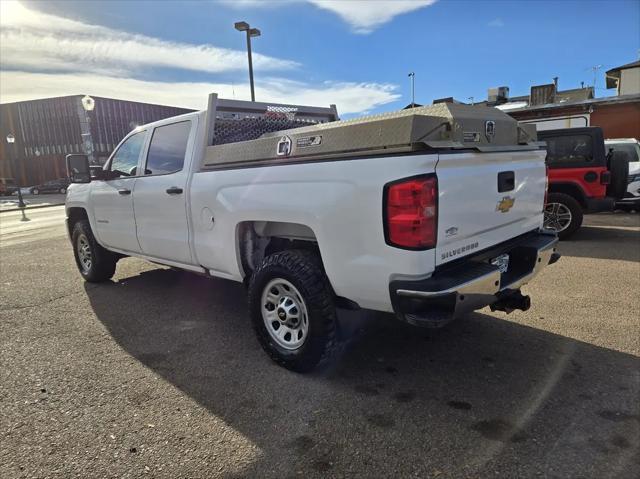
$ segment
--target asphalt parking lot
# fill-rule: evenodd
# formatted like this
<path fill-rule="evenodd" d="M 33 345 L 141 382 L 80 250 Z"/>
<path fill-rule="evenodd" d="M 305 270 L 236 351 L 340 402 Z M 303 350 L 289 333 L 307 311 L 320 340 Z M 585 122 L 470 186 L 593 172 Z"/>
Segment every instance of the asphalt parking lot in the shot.
<path fill-rule="evenodd" d="M 593 215 L 572 241 L 561 243 L 562 260 L 548 269 L 525 291 L 532 296 L 532 309 L 507 315 L 483 310 L 438 331 L 412 329 L 383 314 L 347 313 L 341 319 L 355 325 L 353 336 L 342 357 L 330 369 L 302 377 L 271 364 L 255 339 L 245 312 L 245 294 L 242 285 L 182 273 L 133 259 L 121 260 L 113 282 L 97 285 L 85 284 L 78 275 L 63 227 L 43 216 L 61 214 L 60 208 L 32 217 L 32 229 L 40 222 L 47 233 L 19 234 L 18 217 L 0 216 L 0 227 L 11 240 L 0 241 L 0 443 L 0 477 L 226 477 L 469 477 L 632 478 L 640 471 L 640 214 Z"/>

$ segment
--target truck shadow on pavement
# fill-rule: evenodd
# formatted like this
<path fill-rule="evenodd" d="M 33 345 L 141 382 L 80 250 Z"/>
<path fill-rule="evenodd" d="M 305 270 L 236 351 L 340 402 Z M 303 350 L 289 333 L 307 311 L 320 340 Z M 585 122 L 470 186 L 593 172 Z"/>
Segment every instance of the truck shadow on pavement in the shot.
<path fill-rule="evenodd" d="M 640 229 L 624 229 L 601 226 L 582 226 L 570 239 L 560 242 L 559 252 L 563 255 L 578 257 L 618 260 L 640 262 Z"/>
<path fill-rule="evenodd" d="M 96 316 L 125 351 L 259 446 L 262 454 L 240 477 L 336 476 L 387 477 L 427 476 L 454 477 L 528 477 L 538 474 L 557 477 L 630 477 L 640 463 L 639 358 L 478 313 L 438 331 L 413 329 L 386 315 L 363 312 L 345 314 L 342 320 L 352 322 L 353 337 L 342 356 L 326 370 L 308 375 L 294 374 L 271 363 L 258 345 L 247 316 L 244 288 L 239 284 L 160 269 L 101 285 L 84 286 Z"/>

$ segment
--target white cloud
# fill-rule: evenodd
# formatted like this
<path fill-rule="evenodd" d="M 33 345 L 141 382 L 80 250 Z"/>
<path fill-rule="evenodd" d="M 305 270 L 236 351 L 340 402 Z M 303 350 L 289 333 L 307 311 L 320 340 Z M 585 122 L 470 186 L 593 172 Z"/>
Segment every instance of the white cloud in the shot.
<path fill-rule="evenodd" d="M 76 94 L 83 94 L 198 109 L 205 109 L 208 93 L 215 92 L 224 98 L 249 99 L 249 84 L 177 82 L 148 81 L 91 74 L 71 73 L 58 74 L 54 73 L 38 73 L 18 71 L 0 71 L 0 99 L 2 103 Z M 398 100 L 400 96 L 393 85 L 372 83 L 336 82 L 327 82 L 319 86 L 278 78 L 266 78 L 256 84 L 256 97 L 258 101 L 322 106 L 337 105 L 340 114 L 349 114 L 362 113 L 382 105 Z"/>
<path fill-rule="evenodd" d="M 406 13 L 434 4 L 438 0 L 279 0 L 275 1 L 255 0 L 218 0 L 228 6 L 239 9 L 274 8 L 286 6 L 293 3 L 307 2 L 319 8 L 333 12 L 350 25 L 355 33 L 364 34 L 370 33 L 380 26 L 390 21 L 397 16 Z"/>
<path fill-rule="evenodd" d="M 350 25 L 356 33 L 364 34 L 369 33 L 383 24 L 389 22 L 396 16 L 416 10 L 433 4 L 437 0 L 379 0 L 375 1 L 357 0 L 307 0 L 311 3 L 320 8 L 334 12 Z"/>
<path fill-rule="evenodd" d="M 249 86 L 243 83 L 234 85 L 228 82 L 165 82 L 149 78 L 154 68 L 165 67 L 214 73 L 237 70 L 246 78 L 246 54 L 242 51 L 218 48 L 211 45 L 199 45 L 171 42 L 156 38 L 133 34 L 27 9 L 18 2 L 0 0 L 0 99 L 2 103 L 75 94 L 85 94 L 198 109 L 205 108 L 207 95 L 213 91 L 225 98 L 249 99 Z M 263 73 L 256 82 L 256 96 L 260 101 L 314 105 L 327 105 L 335 103 L 342 114 L 355 114 L 365 112 L 399 99 L 395 86 L 381 83 L 329 82 L 314 84 L 267 76 Z M 254 64 L 257 70 L 285 71 L 300 66 L 296 62 L 254 54 Z M 138 79 L 145 74 L 145 80 Z"/>
<path fill-rule="evenodd" d="M 167 41 L 143 35 L 138 35 L 73 20 L 28 9 L 18 2 L 3 0 L 0 4 L 0 53 L 3 68 L 61 70 L 118 73 L 152 67 L 165 67 L 214 73 L 246 69 L 246 55 L 244 51 L 221 48 L 210 45 L 198 45 Z M 259 54 L 253 54 L 255 70 L 281 71 L 298 67 L 295 61 L 275 58 Z"/>
<path fill-rule="evenodd" d="M 492 20 L 487 24 L 487 25 L 491 27 L 503 27 L 504 25 L 504 23 L 502 19 L 500 18 L 496 18 Z"/>

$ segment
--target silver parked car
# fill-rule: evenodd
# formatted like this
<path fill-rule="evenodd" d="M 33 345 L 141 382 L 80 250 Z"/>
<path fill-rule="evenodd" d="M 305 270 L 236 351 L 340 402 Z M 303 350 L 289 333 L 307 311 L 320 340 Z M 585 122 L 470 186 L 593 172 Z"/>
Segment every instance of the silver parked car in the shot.
<path fill-rule="evenodd" d="M 616 207 L 620 209 L 629 210 L 635 209 L 636 211 L 640 211 L 640 142 L 634 138 L 629 138 L 625 139 L 609 139 L 605 140 L 605 145 L 608 152 L 611 148 L 615 151 L 622 151 L 627 154 L 629 161 L 629 171 L 627 192 L 623 198 L 616 203 Z"/>

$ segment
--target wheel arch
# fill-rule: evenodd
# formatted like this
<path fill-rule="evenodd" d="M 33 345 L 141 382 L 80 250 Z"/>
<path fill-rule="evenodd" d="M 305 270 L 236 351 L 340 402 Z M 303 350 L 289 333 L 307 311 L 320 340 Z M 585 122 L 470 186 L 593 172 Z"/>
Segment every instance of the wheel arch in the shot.
<path fill-rule="evenodd" d="M 241 274 L 246 280 L 266 256 L 281 251 L 295 249 L 310 250 L 317 254 L 322 261 L 317 239 L 314 231 L 308 225 L 292 222 L 270 221 L 245 221 L 238 224 L 236 230 L 236 248 Z"/>
<path fill-rule="evenodd" d="M 318 239 L 313 229 L 309 226 L 301 223 L 274 221 L 245 221 L 237 224 L 236 235 L 236 249 L 239 267 L 244 283 L 247 284 L 256 267 L 262 262 L 265 257 L 277 252 L 289 250 L 307 250 L 317 255 L 335 297 L 336 304 L 341 308 L 353 310 L 361 309 L 358 303 L 348 298 L 336 295 L 331 277 L 326 270 Z"/>
<path fill-rule="evenodd" d="M 577 184 L 569 182 L 564 182 L 558 183 L 552 182 L 549 186 L 549 193 L 561 193 L 566 194 L 574 198 L 583 208 L 587 207 L 586 195 L 582 187 Z"/>
<path fill-rule="evenodd" d="M 84 220 L 90 221 L 86 210 L 82 207 L 71 207 L 67 209 L 67 226 L 69 237 L 70 238 L 73 232 L 74 225 L 79 221 Z"/>

